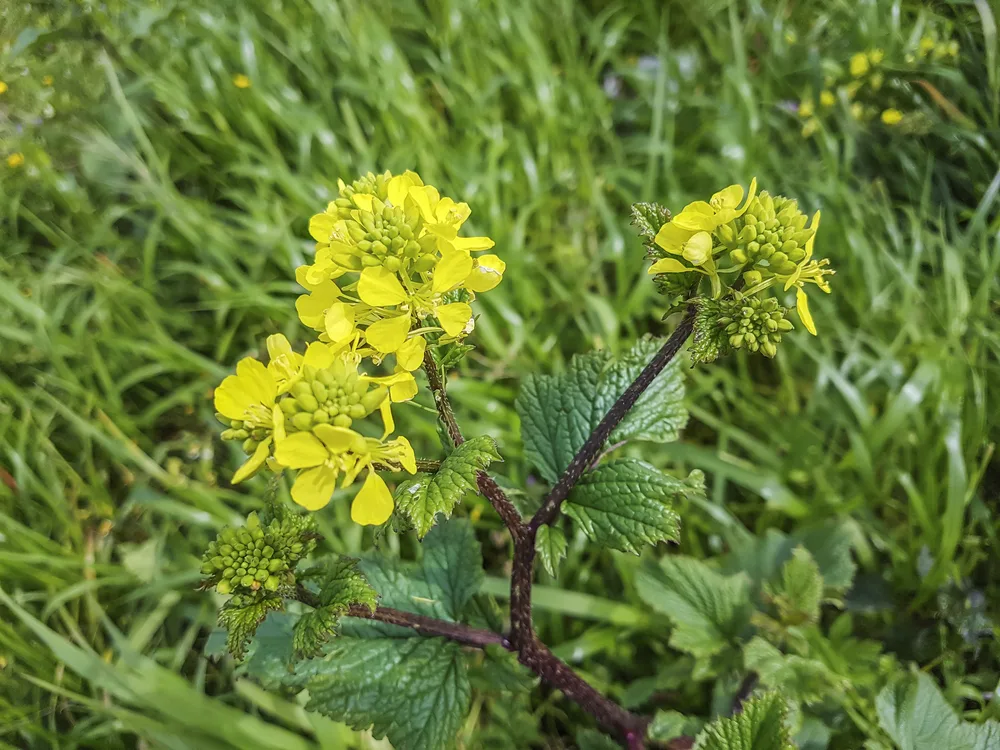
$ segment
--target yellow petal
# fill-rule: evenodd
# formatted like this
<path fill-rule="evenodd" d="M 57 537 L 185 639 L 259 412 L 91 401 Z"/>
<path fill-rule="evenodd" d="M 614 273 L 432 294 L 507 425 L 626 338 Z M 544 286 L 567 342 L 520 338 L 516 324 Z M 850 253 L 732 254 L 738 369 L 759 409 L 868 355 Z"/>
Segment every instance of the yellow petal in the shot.
<path fill-rule="evenodd" d="M 407 297 L 406 292 L 395 274 L 380 266 L 378 267 L 367 267 L 362 271 L 358 285 L 358 294 L 365 303 L 374 306 L 388 306 L 400 304 L 406 301 Z"/>
<path fill-rule="evenodd" d="M 371 472 L 352 503 L 351 512 L 352 520 L 361 525 L 379 525 L 385 523 L 392 514 L 394 505 L 392 496 L 387 486 L 378 474 Z"/>
<path fill-rule="evenodd" d="M 697 230 L 691 230 L 682 228 L 673 222 L 669 222 L 661 226 L 654 239 L 655 244 L 667 251 L 674 254 L 680 254 L 684 243 L 688 241 Z"/>
<path fill-rule="evenodd" d="M 368 343 L 378 351 L 382 353 L 390 353 L 399 349 L 405 342 L 410 326 L 410 318 L 409 313 L 397 316 L 383 319 L 370 325 L 365 331 L 365 336 Z"/>
<path fill-rule="evenodd" d="M 812 257 L 815 239 L 820 223 L 821 212 L 818 209 L 814 214 L 810 223 L 809 228 L 814 230 L 813 235 L 806 241 L 805 250 L 805 256 L 801 264 L 805 263 Z"/>
<path fill-rule="evenodd" d="M 408 371 L 413 371 L 417 369 L 422 365 L 426 347 L 426 340 L 421 336 L 415 336 L 410 338 L 396 350 L 396 361 L 399 366 Z"/>
<path fill-rule="evenodd" d="M 494 247 L 495 243 L 491 238 L 482 236 L 484 237 L 456 237 L 450 242 L 455 249 L 471 252 L 486 250 Z"/>
<path fill-rule="evenodd" d="M 236 373 L 244 389 L 256 403 L 261 403 L 268 406 L 272 405 L 277 394 L 277 385 L 272 375 L 260 361 L 248 357 L 238 362 Z"/>
<path fill-rule="evenodd" d="M 285 422 L 284 413 L 277 404 L 272 409 L 273 437 L 275 444 L 276 445 L 286 437 Z"/>
<path fill-rule="evenodd" d="M 354 310 L 351 305 L 342 302 L 331 305 L 325 314 L 324 323 L 325 330 L 332 343 L 336 345 L 350 338 L 355 328 Z"/>
<path fill-rule="evenodd" d="M 454 251 L 446 254 L 440 259 L 434 269 L 432 284 L 432 290 L 436 293 L 445 293 L 459 286 L 466 280 L 473 270 L 474 262 L 470 255 L 462 251 Z"/>
<path fill-rule="evenodd" d="M 388 393 L 386 397 L 382 402 L 380 406 L 380 414 L 382 418 L 384 426 L 384 431 L 382 437 L 383 440 L 394 431 L 394 422 L 391 410 L 391 399 Z"/>
<path fill-rule="evenodd" d="M 653 275 L 663 273 L 681 273 L 693 270 L 682 263 L 678 260 L 671 258 L 664 258 L 655 262 L 648 270 L 648 274 Z"/>
<path fill-rule="evenodd" d="M 817 334 L 813 319 L 809 310 L 807 296 L 801 287 L 797 289 L 796 300 L 796 310 L 804 326 L 812 335 L 816 336 Z"/>
<path fill-rule="evenodd" d="M 750 203 L 756 195 L 757 189 L 757 181 L 755 176 L 751 181 L 746 198 L 742 206 L 735 214 L 732 218 L 735 218 L 744 214 L 748 208 Z"/>
<path fill-rule="evenodd" d="M 389 391 L 392 402 L 397 403 L 408 401 L 415 397 L 418 391 L 416 380 L 410 373 L 406 373 L 409 377 L 390 384 Z"/>
<path fill-rule="evenodd" d="M 371 194 L 356 193 L 352 196 L 352 200 L 356 206 L 365 211 L 372 212 L 373 198 Z"/>
<path fill-rule="evenodd" d="M 472 273 L 466 281 L 465 286 L 473 292 L 485 292 L 491 290 L 499 284 L 506 268 L 505 262 L 497 256 L 492 254 L 487 254 L 476 259 L 476 264 Z"/>
<path fill-rule="evenodd" d="M 235 485 L 253 476 L 261 467 L 269 455 L 272 438 L 268 437 L 258 445 L 254 453 L 234 474 L 230 483 Z"/>
<path fill-rule="evenodd" d="M 435 208 L 440 199 L 437 189 L 429 185 L 418 187 L 411 187 L 408 192 L 409 197 L 413 199 L 417 205 L 425 222 L 431 223 L 435 222 Z"/>
<path fill-rule="evenodd" d="M 694 265 L 703 265 L 712 255 L 712 236 L 707 232 L 697 232 L 684 246 L 683 253 L 683 257 Z"/>
<path fill-rule="evenodd" d="M 690 210 L 686 207 L 682 213 L 674 217 L 671 223 L 675 225 L 678 229 L 686 230 L 692 233 L 703 231 L 712 231 L 717 225 L 715 212 L 709 213 L 699 210 Z"/>
<path fill-rule="evenodd" d="M 399 452 L 398 460 L 404 469 L 411 474 L 416 474 L 416 462 L 413 449 L 407 438 L 400 436 L 393 441 L 399 446 Z"/>
<path fill-rule="evenodd" d="M 327 506 L 336 488 L 337 470 L 328 466 L 320 466 L 301 472 L 296 479 L 291 490 L 291 497 L 296 503 L 310 511 L 315 511 Z"/>
<path fill-rule="evenodd" d="M 283 355 L 293 354 L 292 348 L 286 337 L 282 334 L 275 334 L 270 336 L 266 340 L 266 346 L 270 360 L 274 360 Z"/>
<path fill-rule="evenodd" d="M 711 203 L 720 208 L 734 208 L 738 207 L 744 195 L 744 191 L 741 185 L 736 184 L 728 187 L 716 193 L 712 196 Z"/>
<path fill-rule="evenodd" d="M 393 177 L 389 182 L 387 187 L 389 201 L 395 206 L 403 206 L 409 191 L 410 187 L 418 187 L 424 184 L 417 173 L 407 170 L 404 174 Z"/>
<path fill-rule="evenodd" d="M 349 450 L 351 446 L 356 444 L 359 438 L 363 439 L 360 434 L 350 429 L 328 424 L 313 425 L 312 433 L 324 443 L 331 453 L 340 454 Z"/>
<path fill-rule="evenodd" d="M 340 290 L 333 281 L 327 280 L 313 286 L 311 293 L 299 296 L 295 304 L 299 317 L 303 324 L 318 330 L 323 330 L 324 315 L 326 311 L 340 296 Z"/>
<path fill-rule="evenodd" d="M 309 233 L 317 242 L 329 242 L 335 225 L 338 220 L 336 216 L 326 213 L 322 213 L 312 216 L 309 223 Z"/>
<path fill-rule="evenodd" d="M 295 273 L 296 280 L 298 284 L 311 291 L 313 290 L 316 285 L 309 281 L 308 276 L 312 266 L 310 265 L 303 265 L 296 268 Z"/>
<path fill-rule="evenodd" d="M 436 308 L 435 314 L 448 336 L 455 337 L 460 335 L 464 332 L 472 317 L 472 311 L 471 306 L 466 303 L 459 302 L 444 305 Z"/>
<path fill-rule="evenodd" d="M 317 466 L 325 462 L 329 457 L 329 452 L 325 445 L 314 435 L 309 432 L 298 432 L 287 436 L 276 445 L 275 456 L 280 464 L 289 468 L 307 468 Z"/>
<path fill-rule="evenodd" d="M 332 347 L 320 342 L 313 342 L 308 345 L 303 358 L 303 364 L 308 365 L 316 369 L 325 369 L 334 363 L 335 353 Z"/>

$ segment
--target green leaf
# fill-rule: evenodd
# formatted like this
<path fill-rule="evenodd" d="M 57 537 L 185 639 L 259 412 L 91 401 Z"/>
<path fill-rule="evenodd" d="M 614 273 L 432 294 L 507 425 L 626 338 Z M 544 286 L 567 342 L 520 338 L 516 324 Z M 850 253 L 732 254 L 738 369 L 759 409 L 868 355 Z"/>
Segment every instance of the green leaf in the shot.
<path fill-rule="evenodd" d="M 679 540 L 679 518 L 671 507 L 675 499 L 690 493 L 703 493 L 701 472 L 694 474 L 689 482 L 677 479 L 638 459 L 622 458 L 603 464 L 583 475 L 563 507 L 564 512 L 575 521 L 592 541 L 622 551 L 638 554 L 642 545 Z"/>
<path fill-rule="evenodd" d="M 480 548 L 469 521 L 452 519 L 435 527 L 423 541 L 423 556 L 420 563 L 405 563 L 382 556 L 368 556 L 359 564 L 368 581 L 379 594 L 383 605 L 451 621 L 458 621 L 469 599 L 480 589 L 484 575 Z M 406 635 L 414 632 L 392 626 L 372 624 L 373 627 Z"/>
<path fill-rule="evenodd" d="M 906 676 L 885 687 L 876 698 L 876 710 L 880 724 L 900 750 L 994 750 L 1000 737 L 1000 723 L 991 720 L 979 725 L 962 722 L 940 692 L 933 679 L 924 672 Z"/>
<path fill-rule="evenodd" d="M 227 630 L 226 646 L 230 653 L 238 660 L 244 657 L 247 645 L 261 624 L 270 612 L 278 611 L 284 608 L 283 600 L 278 595 L 269 595 L 259 592 L 251 595 L 237 595 L 232 597 L 224 604 L 219 613 L 218 624 Z"/>
<path fill-rule="evenodd" d="M 351 558 L 341 557 L 303 573 L 302 578 L 317 581 L 319 588 L 319 606 L 303 614 L 296 623 L 293 638 L 293 647 L 296 653 L 303 656 L 311 656 L 317 654 L 324 643 L 336 633 L 341 617 L 349 611 L 352 605 L 362 605 L 373 613 L 378 603 L 378 595 L 358 569 L 358 561 Z"/>
<path fill-rule="evenodd" d="M 476 474 L 489 466 L 492 461 L 502 460 L 496 449 L 496 442 L 487 435 L 471 439 L 456 448 L 442 463 L 437 472 L 431 475 L 421 474 L 400 483 L 395 494 L 396 509 L 409 518 L 415 527 L 419 537 L 424 538 L 434 525 L 436 515 L 440 513 L 446 518 L 450 517 L 455 506 L 468 494 L 478 492 Z"/>
<path fill-rule="evenodd" d="M 750 621 L 751 609 L 748 580 L 745 575 L 723 576 L 697 559 L 679 556 L 667 556 L 658 565 L 648 564 L 637 573 L 636 585 L 640 597 L 654 609 L 666 615 L 674 626 L 670 639 L 671 646 L 700 658 L 711 656 L 723 650 L 729 643 L 734 642 Z"/>
<path fill-rule="evenodd" d="M 767 687 L 780 688 L 782 692 L 791 698 L 809 703 L 819 701 L 844 689 L 841 681 L 823 662 L 796 655 L 787 655 L 759 636 L 754 638 L 745 646 L 743 651 L 745 668 L 757 673 L 763 685 Z"/>
<path fill-rule="evenodd" d="M 807 550 L 801 546 L 794 549 L 792 555 L 782 568 L 782 581 L 779 587 L 770 587 L 770 592 L 778 608 L 780 617 L 783 623 L 795 625 L 818 622 L 824 587 L 824 581 L 817 564 Z"/>
<path fill-rule="evenodd" d="M 779 694 L 772 692 L 756 696 L 745 702 L 741 712 L 735 716 L 719 718 L 707 727 L 697 737 L 693 750 L 795 750 L 784 722 L 789 709 Z"/>
<path fill-rule="evenodd" d="M 670 211 L 665 207 L 657 203 L 644 202 L 632 203 L 631 210 L 632 223 L 637 230 L 647 244 L 652 242 L 662 225 L 670 221 Z"/>
<path fill-rule="evenodd" d="M 537 677 L 518 661 L 517 654 L 508 651 L 499 645 L 491 645 L 483 649 L 483 661 L 470 670 L 470 677 L 475 688 L 484 692 L 524 693 L 534 688 L 538 681 Z"/>
<path fill-rule="evenodd" d="M 660 743 L 664 743 L 681 736 L 690 735 L 700 730 L 701 724 L 698 719 L 686 716 L 678 711 L 670 710 L 659 710 L 655 714 L 647 730 L 647 739 Z"/>
<path fill-rule="evenodd" d="M 610 737 L 594 729 L 587 729 L 578 730 L 575 737 L 578 750 L 620 750 L 621 745 Z"/>
<path fill-rule="evenodd" d="M 443 639 L 422 637 L 400 638 L 389 637 L 359 638 L 344 635 L 332 641 L 322 658 L 303 662 L 286 681 L 288 685 L 309 691 L 307 709 L 320 712 L 357 730 L 371 729 L 377 740 L 386 736 L 397 750 L 438 750 L 451 747 L 468 711 L 471 689 L 462 651 L 458 644 Z"/>
<path fill-rule="evenodd" d="M 549 525 L 543 525 L 538 530 L 536 538 L 536 551 L 548 574 L 556 578 L 559 564 L 566 555 L 567 551 L 567 539 L 562 529 Z"/>
<path fill-rule="evenodd" d="M 526 377 L 515 404 L 521 423 L 521 429 L 526 455 L 547 481 L 554 483 L 600 421 L 663 344 L 662 340 L 645 338 L 614 362 L 608 352 L 601 351 L 573 357 L 566 372 L 559 375 L 535 375 Z M 636 440 L 673 441 L 687 422 L 687 411 L 683 404 L 683 375 L 676 360 L 656 378 L 611 436 L 612 441 Z"/>

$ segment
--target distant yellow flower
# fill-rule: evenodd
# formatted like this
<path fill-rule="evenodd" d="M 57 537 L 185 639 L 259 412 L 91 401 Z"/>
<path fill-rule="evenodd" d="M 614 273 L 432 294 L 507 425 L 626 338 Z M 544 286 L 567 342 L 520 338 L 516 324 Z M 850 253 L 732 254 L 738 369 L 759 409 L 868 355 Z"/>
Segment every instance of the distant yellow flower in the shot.
<path fill-rule="evenodd" d="M 44 75 L 41 80 L 43 85 L 47 86 L 51 86 L 53 84 L 54 80 L 53 76 L 49 75 Z"/>
<path fill-rule="evenodd" d="M 936 46 L 935 40 L 929 36 L 925 36 L 920 40 L 918 50 L 920 56 L 924 57 L 933 52 Z"/>
<path fill-rule="evenodd" d="M 850 72 L 853 77 L 859 78 L 867 73 L 870 69 L 869 56 L 864 52 L 853 55 L 850 61 Z"/>
<path fill-rule="evenodd" d="M 904 114 L 897 109 L 891 108 L 883 111 L 881 115 L 881 120 L 885 125 L 894 126 L 898 124 L 904 119 Z"/>
<path fill-rule="evenodd" d="M 251 79 L 246 75 L 241 73 L 233 76 L 232 83 L 238 88 L 243 89 L 248 89 L 251 85 Z"/>
<path fill-rule="evenodd" d="M 854 102 L 851 106 L 850 111 L 852 118 L 859 121 L 864 117 L 864 108 L 860 102 Z"/>
<path fill-rule="evenodd" d="M 10 154 L 7 158 L 7 163 L 9 167 L 14 168 L 18 168 L 24 164 L 25 159 L 22 153 L 16 152 L 17 153 Z"/>
<path fill-rule="evenodd" d="M 829 107 L 834 105 L 836 101 L 836 97 L 832 92 L 828 90 L 823 90 L 820 95 L 820 102 L 823 107 Z"/>
<path fill-rule="evenodd" d="M 0 81 L 0 94 L 6 93 L 8 90 L 8 86 L 4 81 Z"/>
<path fill-rule="evenodd" d="M 799 103 L 798 110 L 798 116 L 804 119 L 811 117 L 815 111 L 814 103 L 812 99 L 804 99 Z"/>
<path fill-rule="evenodd" d="M 884 58 L 885 54 L 883 50 L 879 48 L 875 48 L 868 53 L 869 59 L 873 65 L 877 65 L 881 63 Z"/>

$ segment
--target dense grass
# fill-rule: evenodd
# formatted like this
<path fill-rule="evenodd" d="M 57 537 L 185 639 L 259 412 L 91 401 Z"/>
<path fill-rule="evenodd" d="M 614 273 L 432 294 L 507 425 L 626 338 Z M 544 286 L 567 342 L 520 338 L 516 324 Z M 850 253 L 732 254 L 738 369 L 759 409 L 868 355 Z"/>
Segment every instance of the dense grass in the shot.
<path fill-rule="evenodd" d="M 159 747 L 329 747 L 362 741 L 233 675 L 231 664 L 202 654 L 217 604 L 196 590 L 197 557 L 217 527 L 260 503 L 265 479 L 238 493 L 227 482 L 237 460 L 218 439 L 209 394 L 224 372 L 274 331 L 299 339 L 293 270 L 310 256 L 306 222 L 336 191 L 336 181 L 369 169 L 411 169 L 472 205 L 474 230 L 493 237 L 509 268 L 502 286 L 481 299 L 475 351 L 451 391 L 467 432 L 498 437 L 508 482 L 526 480 L 512 404 L 521 373 L 559 369 L 571 354 L 597 347 L 620 349 L 642 332 L 666 330 L 626 209 L 635 200 L 659 200 L 673 207 L 750 176 L 824 214 L 818 248 L 837 267 L 833 294 L 813 303 L 821 336 L 791 335 L 775 362 L 740 358 L 691 371 L 687 386 L 693 419 L 682 442 L 647 451 L 647 457 L 672 468 L 704 468 L 712 506 L 682 508 L 685 552 L 710 557 L 749 531 L 796 528 L 828 517 L 851 518 L 860 576 L 849 598 L 858 633 L 881 641 L 898 659 L 932 670 L 950 698 L 976 713 L 1000 678 L 1000 650 L 966 632 L 973 614 L 994 634 L 999 594 L 996 443 L 1000 394 L 1000 218 L 1000 76 L 995 19 L 988 3 L 708 3 L 428 2 L 198 4 L 179 1 L 58 12 L 7 7 L 0 16 L 0 134 L 4 156 L 23 152 L 25 164 L 0 170 L 0 581 L 5 592 L 52 630 L 35 630 L 5 613 L 0 629 L 0 743 L 27 748 L 135 747 L 139 737 Z M 665 624 L 634 608 L 633 559 L 596 551 L 577 538 L 555 588 L 538 597 L 541 631 L 563 653 L 582 652 L 581 670 L 615 695 L 652 668 L 635 664 L 635 650 L 664 641 Z M 931 80 L 960 117 L 928 95 L 914 94 L 930 125 L 919 135 L 837 116 L 809 140 L 786 105 L 822 76 L 823 60 L 843 63 L 858 49 L 900 50 L 926 26 L 951 21 L 961 48 L 960 60 L 932 71 Z M 335 501 L 321 520 L 330 549 L 356 553 L 370 542 Z M 489 506 L 472 504 L 493 576 L 502 576 L 505 545 Z M 567 706 L 549 699 L 533 706 L 551 737 L 567 730 Z M 436 438 L 426 412 L 415 406 L 401 418 L 427 452 Z M 690 697 L 690 710 L 707 714 L 709 695 Z M 463 741 L 479 747 L 473 718 Z M 253 84 L 242 90 L 231 79 L 242 72 Z M 622 626 L 637 645 L 621 647 Z"/>

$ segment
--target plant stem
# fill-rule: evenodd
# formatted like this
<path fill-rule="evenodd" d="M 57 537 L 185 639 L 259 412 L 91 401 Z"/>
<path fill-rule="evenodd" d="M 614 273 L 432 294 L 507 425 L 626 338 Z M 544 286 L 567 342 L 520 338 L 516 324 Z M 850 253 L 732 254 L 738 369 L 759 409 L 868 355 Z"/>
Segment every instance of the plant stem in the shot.
<path fill-rule="evenodd" d="M 537 637 L 533 629 L 531 596 L 537 531 L 543 525 L 551 523 L 558 514 L 561 505 L 582 475 L 598 459 L 610 435 L 643 393 L 679 351 L 693 330 L 695 309 L 690 306 L 684 318 L 656 355 L 610 409 L 574 457 L 533 518 L 526 525 L 509 499 L 496 482 L 482 471 L 477 476 L 480 492 L 489 499 L 511 533 L 514 543 L 510 599 L 511 630 L 509 640 L 504 639 L 502 645 L 517 654 L 519 662 L 530 669 L 549 685 L 560 690 L 589 714 L 605 729 L 619 737 L 629 750 L 644 750 L 649 719 L 630 712 L 598 692 L 551 652 Z M 439 415 L 453 444 L 458 445 L 465 441 L 450 404 L 440 371 L 429 350 L 425 353 L 424 366 Z M 441 626 L 433 621 L 420 623 L 417 629 L 429 634 L 450 636 L 442 632 Z M 692 738 L 682 737 L 668 743 L 670 750 L 680 750 L 693 746 Z M 471 628 L 460 627 L 459 638 L 467 638 Z M 374 617 L 380 620 L 379 612 L 384 609 L 379 606 Z M 393 610 L 394 615 L 413 616 Z M 450 628 L 457 627 L 452 623 L 444 623 Z"/>
<path fill-rule="evenodd" d="M 651 383 L 673 359 L 692 332 L 695 313 L 694 307 L 689 307 L 686 315 L 658 352 L 635 380 L 616 401 L 576 454 L 545 499 L 542 506 L 529 523 L 529 529 L 536 530 L 541 526 L 552 522 L 558 514 L 561 505 L 582 475 L 592 464 L 600 453 L 611 434 Z"/>

